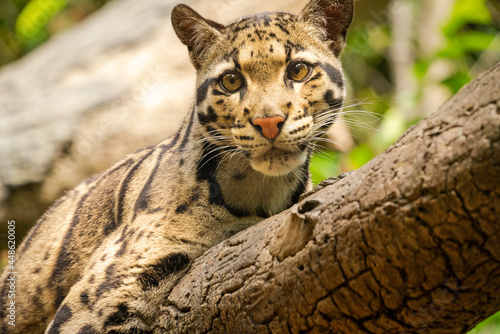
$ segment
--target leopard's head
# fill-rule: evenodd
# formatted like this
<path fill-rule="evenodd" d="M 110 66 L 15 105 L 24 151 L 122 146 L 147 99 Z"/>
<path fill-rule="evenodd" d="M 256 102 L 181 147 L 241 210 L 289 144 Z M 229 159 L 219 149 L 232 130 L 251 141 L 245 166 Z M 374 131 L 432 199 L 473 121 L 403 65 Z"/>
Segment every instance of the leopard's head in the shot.
<path fill-rule="evenodd" d="M 192 62 L 197 71 L 197 91 L 196 100 L 197 120 L 204 129 L 205 140 L 220 150 L 244 155 L 255 170 L 267 175 L 283 175 L 292 172 L 308 160 L 315 142 L 334 121 L 342 106 L 345 94 L 344 81 L 339 57 L 345 45 L 346 32 L 352 20 L 353 0 L 312 0 L 299 15 L 284 13 L 268 13 L 247 17 L 230 24 L 224 25 L 205 19 L 188 6 L 180 4 L 173 9 L 172 22 L 177 35 L 188 48 Z"/>

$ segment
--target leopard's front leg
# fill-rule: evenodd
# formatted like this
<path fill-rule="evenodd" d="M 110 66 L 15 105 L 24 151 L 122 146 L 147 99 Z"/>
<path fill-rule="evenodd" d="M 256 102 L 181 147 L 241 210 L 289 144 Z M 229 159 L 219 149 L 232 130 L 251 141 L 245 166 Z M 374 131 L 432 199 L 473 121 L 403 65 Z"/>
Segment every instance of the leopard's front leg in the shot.
<path fill-rule="evenodd" d="M 157 240 L 146 247 L 131 246 L 129 251 L 123 251 L 121 244 L 111 244 L 101 249 L 84 270 L 80 280 L 74 284 L 60 306 L 54 318 L 45 333 L 148 333 L 152 322 L 157 314 L 160 304 L 183 274 L 187 271 L 192 260 L 202 252 L 200 245 L 164 245 Z"/>
<path fill-rule="evenodd" d="M 45 333 L 80 333 L 151 333 L 151 327 L 158 314 L 161 304 L 181 277 L 187 272 L 193 260 L 213 245 L 258 222 L 261 218 L 255 217 L 235 218 L 223 224 L 208 219 L 203 223 L 190 224 L 188 229 L 181 233 L 168 223 L 154 227 L 145 220 L 140 220 L 138 226 L 152 226 L 147 232 L 141 232 L 140 228 L 124 228 L 106 241 L 97 249 L 86 267 L 82 269 L 80 278 L 71 288 Z M 186 216 L 185 225 L 189 221 Z"/>

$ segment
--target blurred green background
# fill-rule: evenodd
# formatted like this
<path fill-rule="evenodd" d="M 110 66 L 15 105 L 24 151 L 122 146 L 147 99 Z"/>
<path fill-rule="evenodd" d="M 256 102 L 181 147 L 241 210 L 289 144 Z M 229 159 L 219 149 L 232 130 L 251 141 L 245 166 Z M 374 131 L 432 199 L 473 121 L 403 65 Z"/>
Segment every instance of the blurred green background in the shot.
<path fill-rule="evenodd" d="M 314 157 L 312 165 L 313 180 L 317 182 L 340 171 L 346 171 L 358 168 L 390 146 L 403 132 L 435 110 L 473 78 L 500 60 L 500 2 L 495 0 L 408 1 L 372 1 L 356 11 L 355 21 L 348 35 L 347 46 L 343 55 L 343 65 L 349 80 L 347 108 L 345 114 L 346 122 L 351 128 L 354 147 L 347 153 L 338 153 L 327 151 Z M 391 10 L 383 9 L 392 6 Z"/>
<path fill-rule="evenodd" d="M 348 84 L 348 97 L 343 115 L 345 123 L 349 129 L 335 129 L 329 138 L 337 143 L 335 147 L 327 144 L 312 159 L 311 168 L 314 184 L 345 171 L 356 169 L 383 151 L 411 126 L 431 113 L 473 78 L 500 60 L 500 1 L 496 0 L 364 0 L 359 0 L 354 22 L 349 32 L 347 46 L 342 57 Z M 0 0 L 0 66 L 19 59 L 55 35 L 77 24 L 105 4 L 107 0 Z M 500 312 L 481 324 L 469 333 L 500 334 Z"/>

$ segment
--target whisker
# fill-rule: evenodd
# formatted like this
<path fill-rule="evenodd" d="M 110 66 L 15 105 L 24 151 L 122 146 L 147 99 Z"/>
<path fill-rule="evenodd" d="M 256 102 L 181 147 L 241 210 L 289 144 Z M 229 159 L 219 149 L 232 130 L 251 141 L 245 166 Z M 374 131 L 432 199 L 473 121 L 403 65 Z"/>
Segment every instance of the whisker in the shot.
<path fill-rule="evenodd" d="M 202 168 L 210 161 L 216 158 L 225 153 L 224 149 L 231 149 L 231 147 L 229 146 L 219 146 L 207 152 L 202 156 L 198 162 L 197 166 L 198 168 Z M 217 152 L 218 150 L 219 152 L 209 158 L 208 160 L 204 161 L 209 155 L 211 155 Z M 203 161 L 205 162 L 200 166 L 199 163 Z"/>
<path fill-rule="evenodd" d="M 336 159 L 334 155 L 332 153 L 328 153 L 331 151 L 324 150 L 320 152 L 323 158 L 324 158 L 330 162 L 333 163 L 335 163 Z"/>
<path fill-rule="evenodd" d="M 230 150 L 223 152 L 226 153 L 219 163 L 216 169 L 216 173 L 217 172 L 222 163 L 226 160 L 231 160 L 234 156 L 235 154 L 240 153 L 241 153 L 241 150 L 239 148 L 235 147 L 230 147 Z M 243 156 L 237 156 L 238 160 L 239 159 Z"/>
<path fill-rule="evenodd" d="M 343 149 L 344 149 L 341 144 L 329 138 L 320 137 L 315 139 L 314 138 L 315 143 L 323 143 L 332 144 L 337 146 Z"/>

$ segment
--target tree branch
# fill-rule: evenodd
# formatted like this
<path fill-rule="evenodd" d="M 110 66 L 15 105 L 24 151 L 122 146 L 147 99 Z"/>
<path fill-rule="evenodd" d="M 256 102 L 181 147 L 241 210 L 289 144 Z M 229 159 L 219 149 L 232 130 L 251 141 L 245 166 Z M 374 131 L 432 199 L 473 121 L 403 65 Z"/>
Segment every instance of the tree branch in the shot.
<path fill-rule="evenodd" d="M 500 308 L 500 80 L 500 62 L 463 89 L 436 112 L 410 129 L 396 144 L 358 170 L 312 194 L 290 209 L 266 220 L 212 248 L 199 258 L 175 288 L 163 305 L 157 328 L 170 332 L 295 333 L 301 331 L 347 333 L 463 333 Z"/>

